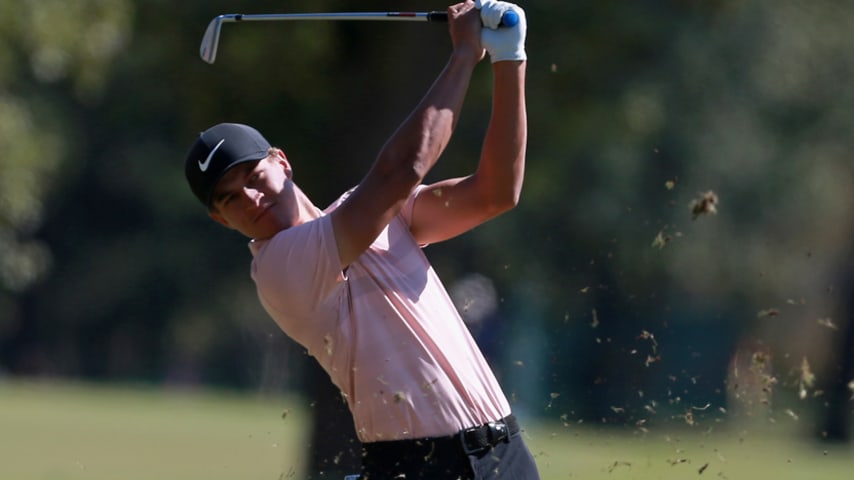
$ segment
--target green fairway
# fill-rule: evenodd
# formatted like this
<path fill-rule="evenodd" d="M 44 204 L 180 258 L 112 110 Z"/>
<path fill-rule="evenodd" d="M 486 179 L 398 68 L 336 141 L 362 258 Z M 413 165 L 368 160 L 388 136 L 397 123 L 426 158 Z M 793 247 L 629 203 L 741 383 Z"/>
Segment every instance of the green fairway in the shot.
<path fill-rule="evenodd" d="M 304 415 L 282 415 L 292 399 L 262 400 L 254 397 L 184 391 L 5 383 L 0 386 L 0 479 L 125 479 L 263 479 L 298 478 L 302 459 Z"/>
<path fill-rule="evenodd" d="M 640 436 L 630 433 L 616 434 L 601 430 L 562 431 L 555 434 L 548 434 L 554 429 L 543 428 L 534 430 L 529 441 L 545 480 L 570 479 L 682 479 L 690 478 L 745 479 L 823 479 L 850 479 L 854 473 L 854 450 L 851 446 L 830 448 L 801 439 L 791 432 L 784 435 L 730 431 L 707 433 L 697 430 L 674 432 L 652 430 Z"/>
<path fill-rule="evenodd" d="M 308 405 L 301 398 L 202 392 L 56 384 L 0 382 L 0 478 L 24 480 L 207 479 L 301 479 Z M 854 447 L 832 447 L 808 442 L 781 426 L 770 425 L 762 431 L 729 427 L 659 431 L 653 428 L 642 434 L 627 430 L 546 424 L 532 425 L 527 421 L 526 435 L 545 479 L 674 479 L 697 478 L 742 479 L 849 479 L 854 473 Z"/>

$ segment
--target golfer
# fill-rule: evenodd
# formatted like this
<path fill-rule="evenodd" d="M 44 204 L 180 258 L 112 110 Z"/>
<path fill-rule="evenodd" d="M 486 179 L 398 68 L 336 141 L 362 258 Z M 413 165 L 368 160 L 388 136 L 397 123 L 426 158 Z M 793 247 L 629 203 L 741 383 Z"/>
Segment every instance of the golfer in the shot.
<path fill-rule="evenodd" d="M 242 124 L 218 124 L 200 134 L 187 155 L 185 170 L 190 187 L 215 221 L 250 238 L 251 272 L 261 303 L 280 328 L 314 356 L 346 398 L 363 448 L 362 480 L 402 479 L 538 479 L 537 469 L 504 393 L 421 248 L 456 236 L 516 206 L 523 181 L 527 131 L 525 93 L 526 55 L 524 45 L 527 24 L 523 9 L 509 3 L 487 0 L 461 3 L 448 7 L 452 54 L 426 95 L 388 140 L 362 181 L 325 209 L 318 208 L 294 182 L 294 164 L 255 129 Z M 427 185 L 422 182 L 447 145 L 457 122 L 473 70 L 488 52 L 493 72 L 493 108 L 475 173 Z M 499 28 L 502 15 L 510 9 L 519 15 L 518 25 Z"/>

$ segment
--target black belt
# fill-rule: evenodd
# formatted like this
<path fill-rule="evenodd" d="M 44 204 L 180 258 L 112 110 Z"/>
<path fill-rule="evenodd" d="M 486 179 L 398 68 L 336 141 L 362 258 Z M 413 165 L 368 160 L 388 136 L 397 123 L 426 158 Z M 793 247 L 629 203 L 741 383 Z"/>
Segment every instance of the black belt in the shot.
<path fill-rule="evenodd" d="M 462 446 L 463 450 L 466 454 L 475 453 L 485 449 L 493 447 L 500 442 L 505 441 L 509 442 L 510 437 L 520 431 L 519 425 L 514 415 L 511 414 L 503 419 L 467 429 L 462 431 L 456 435 Z"/>
<path fill-rule="evenodd" d="M 454 435 L 449 436 L 390 441 L 368 442 L 363 444 L 364 453 L 363 463 L 378 471 L 396 466 L 404 465 L 410 462 L 423 463 L 426 457 L 451 455 L 460 452 L 466 455 L 477 453 L 494 447 L 503 441 L 509 443 L 511 437 L 521 431 L 515 416 L 511 415 L 500 420 L 464 430 Z"/>

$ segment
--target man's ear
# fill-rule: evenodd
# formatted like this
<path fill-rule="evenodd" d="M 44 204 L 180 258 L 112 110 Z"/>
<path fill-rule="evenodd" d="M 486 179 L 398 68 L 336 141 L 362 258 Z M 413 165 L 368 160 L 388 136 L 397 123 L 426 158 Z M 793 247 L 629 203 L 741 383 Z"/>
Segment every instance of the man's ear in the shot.
<path fill-rule="evenodd" d="M 273 148 L 271 158 L 283 167 L 287 178 L 292 179 L 293 175 L 293 171 L 291 166 L 285 154 L 281 149 L 277 148 Z"/>
<path fill-rule="evenodd" d="M 214 210 L 209 210 L 208 214 L 213 220 L 227 228 L 234 229 L 230 224 L 224 217 Z"/>

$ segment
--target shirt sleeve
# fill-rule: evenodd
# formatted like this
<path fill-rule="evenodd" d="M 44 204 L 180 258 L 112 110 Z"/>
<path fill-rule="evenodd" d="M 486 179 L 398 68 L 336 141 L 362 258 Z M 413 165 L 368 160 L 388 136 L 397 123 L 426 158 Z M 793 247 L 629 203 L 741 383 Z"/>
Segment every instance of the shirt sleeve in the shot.
<path fill-rule="evenodd" d="M 416 187 L 411 194 L 404 204 L 399 214 L 406 224 L 406 225 L 411 227 L 411 224 L 415 201 L 420 193 L 426 188 L 426 185 L 421 184 Z"/>
<path fill-rule="evenodd" d="M 344 275 L 340 268 L 340 262 L 330 216 L 326 215 L 315 220 L 284 230 L 254 250 L 255 257 L 252 264 L 252 277 L 255 282 L 262 304 L 285 332 L 298 339 L 301 320 L 308 320 L 325 317 L 323 310 L 336 310 Z"/>

